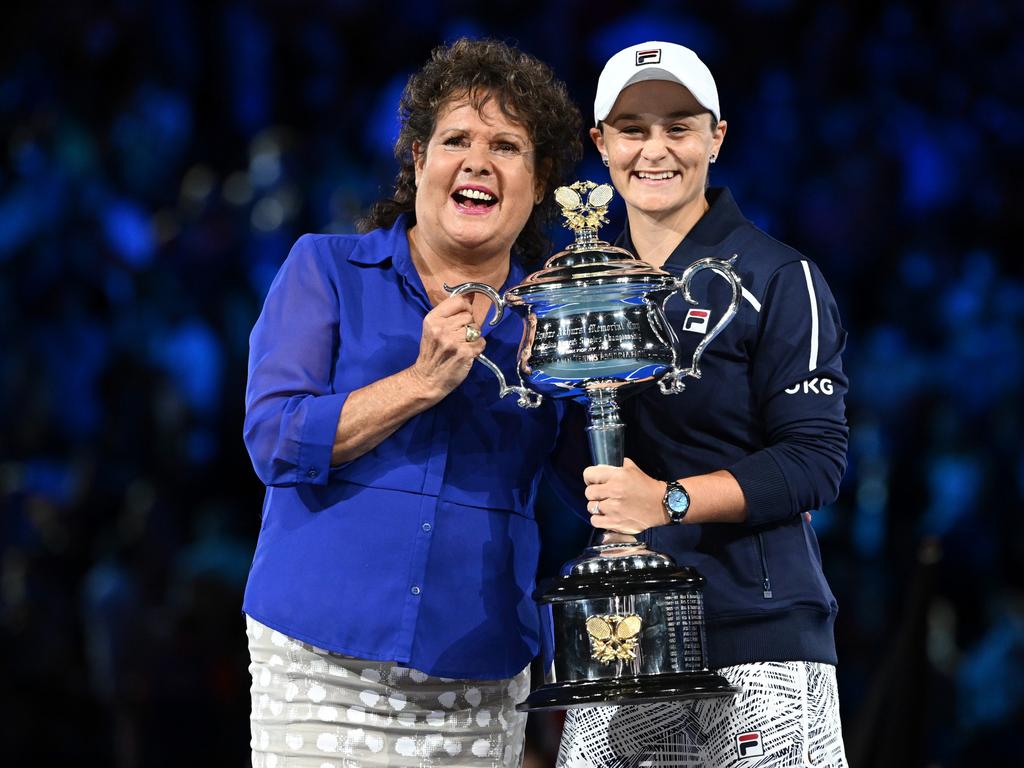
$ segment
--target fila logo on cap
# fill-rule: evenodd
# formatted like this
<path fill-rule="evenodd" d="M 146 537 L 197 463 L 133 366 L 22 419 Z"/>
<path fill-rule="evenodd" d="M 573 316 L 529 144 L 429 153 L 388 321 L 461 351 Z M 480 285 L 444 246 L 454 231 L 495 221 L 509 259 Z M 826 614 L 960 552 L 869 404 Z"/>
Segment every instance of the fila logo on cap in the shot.
<path fill-rule="evenodd" d="M 661 62 L 661 49 L 649 49 L 636 52 L 636 66 L 639 66 L 651 64 L 657 64 Z"/>
<path fill-rule="evenodd" d="M 706 332 L 710 316 L 710 311 L 703 309 L 696 309 L 690 308 L 683 323 L 683 330 L 702 334 Z"/>
<path fill-rule="evenodd" d="M 761 756 L 764 754 L 761 736 L 760 732 L 755 731 L 739 734 L 736 738 L 737 753 L 740 759 L 756 756 Z"/>

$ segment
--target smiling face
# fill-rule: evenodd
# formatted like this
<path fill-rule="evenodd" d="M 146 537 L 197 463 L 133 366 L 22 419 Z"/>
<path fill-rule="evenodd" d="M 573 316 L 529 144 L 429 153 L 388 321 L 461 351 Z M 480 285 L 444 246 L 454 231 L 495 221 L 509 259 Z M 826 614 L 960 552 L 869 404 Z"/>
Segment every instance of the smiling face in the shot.
<path fill-rule="evenodd" d="M 464 98 L 453 100 L 439 109 L 433 134 L 425 146 L 417 144 L 413 148 L 417 188 L 415 204 L 417 236 L 435 252 L 447 258 L 455 258 L 477 263 L 494 256 L 508 256 L 512 246 L 542 194 L 542 186 L 536 171 L 533 147 L 526 129 L 503 114 L 494 98 L 487 100 L 479 110 Z"/>
<path fill-rule="evenodd" d="M 707 109 L 700 105 L 686 88 L 674 82 L 650 80 L 632 84 L 620 93 L 601 130 L 591 128 L 591 136 L 600 152 L 607 157 L 612 182 L 625 202 L 632 227 L 636 217 L 648 217 L 669 224 L 678 223 L 688 230 L 704 212 L 706 205 L 704 195 L 710 156 L 718 153 L 726 132 L 726 121 L 720 121 L 713 127 Z"/>

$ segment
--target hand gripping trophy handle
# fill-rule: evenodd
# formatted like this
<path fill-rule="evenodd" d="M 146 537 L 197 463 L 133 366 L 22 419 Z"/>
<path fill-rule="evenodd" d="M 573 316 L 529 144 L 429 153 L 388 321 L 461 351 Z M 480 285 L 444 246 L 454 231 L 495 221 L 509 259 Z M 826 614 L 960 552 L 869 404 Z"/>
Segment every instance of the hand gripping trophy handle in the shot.
<path fill-rule="evenodd" d="M 699 362 L 706 347 L 731 321 L 737 312 L 741 298 L 741 282 L 733 268 L 731 259 L 702 258 L 690 264 L 676 281 L 676 290 L 669 294 L 662 304 L 662 309 L 672 295 L 679 292 L 687 302 L 694 305 L 698 303 L 691 294 L 690 287 L 693 277 L 702 270 L 709 269 L 726 280 L 730 285 L 732 294 L 729 305 L 716 324 L 703 338 L 695 348 L 689 368 L 681 369 L 674 363 L 671 369 L 663 375 L 659 382 L 659 388 L 663 394 L 674 394 L 682 392 L 685 388 L 684 377 L 701 378 Z"/>
<path fill-rule="evenodd" d="M 493 373 L 499 382 L 499 399 L 513 393 L 518 396 L 517 404 L 523 408 L 536 408 L 543 402 L 543 395 L 527 388 L 520 374 L 519 385 L 509 386 L 501 369 L 482 353 L 476 358 Z M 482 293 L 490 299 L 495 307 L 494 317 L 489 321 L 488 325 L 493 327 L 503 318 L 505 307 L 505 303 L 499 295 L 491 286 L 477 282 L 466 282 L 453 288 L 445 284 L 444 288 L 452 296 L 468 293 Z"/>

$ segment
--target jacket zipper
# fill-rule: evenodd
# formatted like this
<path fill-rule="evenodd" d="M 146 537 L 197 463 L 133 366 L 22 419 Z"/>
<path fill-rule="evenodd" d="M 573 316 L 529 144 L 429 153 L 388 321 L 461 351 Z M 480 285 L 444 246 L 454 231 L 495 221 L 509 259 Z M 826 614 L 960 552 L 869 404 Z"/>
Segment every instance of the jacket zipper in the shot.
<path fill-rule="evenodd" d="M 762 533 L 757 533 L 757 539 L 762 569 L 762 575 L 763 597 L 770 600 L 773 596 L 766 555 L 765 547 Z"/>

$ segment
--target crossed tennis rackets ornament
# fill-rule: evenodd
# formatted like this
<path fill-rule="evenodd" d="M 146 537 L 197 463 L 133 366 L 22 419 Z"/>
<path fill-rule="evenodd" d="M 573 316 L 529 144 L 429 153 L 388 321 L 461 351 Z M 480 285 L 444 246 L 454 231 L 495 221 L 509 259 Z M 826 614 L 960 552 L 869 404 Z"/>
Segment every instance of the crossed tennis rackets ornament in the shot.
<path fill-rule="evenodd" d="M 592 644 L 592 658 L 604 664 L 609 664 L 617 660 L 629 661 L 636 658 L 637 637 L 643 624 L 639 616 L 631 614 L 626 616 L 614 615 L 594 615 L 587 619 L 586 628 Z"/>

